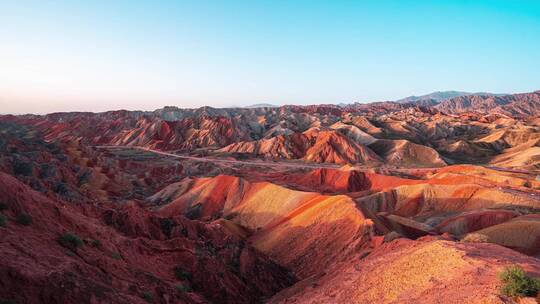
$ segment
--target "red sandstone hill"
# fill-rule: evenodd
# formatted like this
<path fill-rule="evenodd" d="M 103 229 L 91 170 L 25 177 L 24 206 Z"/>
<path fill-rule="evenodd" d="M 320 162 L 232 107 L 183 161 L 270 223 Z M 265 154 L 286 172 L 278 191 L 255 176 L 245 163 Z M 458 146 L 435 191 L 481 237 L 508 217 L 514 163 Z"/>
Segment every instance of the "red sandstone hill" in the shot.
<path fill-rule="evenodd" d="M 134 157 L 128 153 L 123 155 L 118 155 L 111 153 L 101 153 L 93 148 L 77 142 L 44 141 L 39 133 L 27 127 L 16 124 L 0 122 L 2 133 L 0 148 L 0 170 L 16 177 L 36 190 L 54 198 L 60 198 L 65 201 L 84 202 L 99 200 L 114 201 L 129 198 L 143 198 L 151 194 L 184 174 L 184 170 L 191 169 L 169 159 L 156 159 L 154 155 L 142 157 L 147 161 L 144 166 Z"/>
<path fill-rule="evenodd" d="M 231 176 L 220 176 L 213 178 L 186 179 L 180 183 L 173 184 L 149 198 L 149 202 L 158 202 L 162 205 L 155 211 L 162 216 L 172 216 L 180 214 L 193 218 L 209 221 L 222 217 L 253 231 L 250 241 L 260 250 L 295 272 L 298 276 L 303 277 L 317 273 L 334 262 L 347 256 L 356 250 L 358 246 L 369 244 L 372 223 L 361 212 L 350 197 L 342 195 L 322 195 L 318 193 L 292 190 L 267 182 L 252 183 L 244 179 Z"/>
<path fill-rule="evenodd" d="M 166 150 L 191 150 L 203 147 L 220 147 L 228 144 L 234 141 L 249 139 L 248 131 L 244 128 L 236 127 L 231 119 L 223 117 L 207 117 L 203 116 L 195 118 L 188 118 L 178 121 L 171 121 L 153 120 L 146 118 L 139 120 L 136 127 L 132 129 L 124 131 L 115 136 L 110 143 L 114 145 L 133 146 L 141 146 Z"/>
<path fill-rule="evenodd" d="M 339 133 L 330 131 L 322 131 L 316 133 L 316 139 L 314 143 L 306 152 L 303 159 L 310 162 L 328 163 L 347 164 L 347 163 L 352 164 L 360 163 L 375 164 L 380 162 L 380 157 L 368 148 L 347 138 Z M 308 134 L 307 137 L 313 137 L 313 134 Z"/>
<path fill-rule="evenodd" d="M 411 185 L 425 182 L 421 180 L 416 180 L 381 174 L 365 171 L 360 171 L 353 168 L 332 169 L 326 168 L 320 168 L 308 172 L 280 175 L 272 180 L 275 182 L 280 183 L 290 186 L 295 186 L 308 191 L 315 191 L 331 193 L 350 193 L 371 190 L 379 190 L 397 187 L 403 185 Z"/>
<path fill-rule="evenodd" d="M 347 164 L 367 163 L 374 164 L 380 162 L 379 157 L 369 149 L 361 144 L 336 131 L 320 131 L 315 129 L 311 129 L 303 133 L 296 133 L 289 135 L 282 135 L 268 139 L 264 139 L 256 141 L 235 143 L 218 150 L 220 153 L 231 153 L 246 154 L 251 156 L 269 158 L 302 159 L 308 162 L 326 163 Z"/>
<path fill-rule="evenodd" d="M 247 155 L 251 155 L 256 157 L 271 158 L 294 159 L 300 158 L 305 154 L 309 144 L 308 139 L 304 134 L 298 133 L 294 133 L 289 135 L 280 135 L 267 139 L 263 139 L 256 141 L 239 142 L 231 144 L 223 148 L 218 150 L 218 152 L 229 153 L 235 153 Z"/>
<path fill-rule="evenodd" d="M 102 205 L 99 209 L 89 205 L 71 204 L 49 199 L 4 173 L 0 173 L 0 200 L 7 209 L 2 211 L 8 222 L 1 228 L 0 299 L 12 299 L 18 303 L 146 303 L 150 297 L 155 303 L 254 303 L 293 283 L 294 279 L 284 268 L 276 264 L 258 251 L 228 232 L 220 224 L 205 224 L 180 217 L 165 218 L 157 216 L 133 204 L 115 207 Z M 81 242 L 70 239 L 62 244 L 61 239 L 67 232 L 80 238 Z M 32 219 L 23 226 L 20 219 L 22 214 Z"/>
<path fill-rule="evenodd" d="M 226 153 L 238 153 L 242 157 L 263 157 L 269 159 L 301 159 L 316 162 L 345 163 L 367 162 L 374 157 L 362 146 L 375 144 L 380 139 L 379 145 L 388 146 L 388 140 L 397 140 L 395 146 L 401 146 L 406 141 L 404 154 L 391 152 L 389 158 L 385 149 L 377 155 L 390 165 L 423 164 L 427 165 L 443 165 L 442 161 L 431 163 L 437 156 L 429 148 L 444 156 L 444 163 L 487 163 L 509 146 L 500 145 L 501 141 L 485 142 L 484 138 L 496 137 L 499 132 L 511 134 L 521 132 L 520 138 L 533 137 L 537 131 L 537 123 L 532 119 L 538 112 L 540 92 L 511 95 L 470 95 L 449 99 L 434 107 L 425 107 L 388 102 L 349 105 L 342 107 L 327 105 L 303 106 L 285 106 L 277 108 L 240 108 L 218 109 L 207 107 L 196 109 L 184 109 L 169 107 L 151 112 L 133 111 L 115 111 L 100 113 L 56 113 L 47 115 L 3 116 L 0 120 L 22 124 L 41 131 L 46 141 L 78 142 L 84 145 L 107 145 L 140 146 L 162 150 L 169 150 L 202 155 Z M 310 135 L 314 130 L 320 130 L 322 143 L 316 144 L 316 136 Z M 334 130 L 348 139 L 342 139 L 339 135 L 321 136 Z M 418 146 L 428 147 L 424 152 L 414 153 Z M 315 145 L 313 153 L 305 153 Z M 518 167 L 527 165 L 519 163 Z M 402 156 L 407 160 L 401 161 Z"/>
<path fill-rule="evenodd" d="M 384 159 L 384 163 L 394 165 L 408 167 L 436 167 L 445 166 L 446 164 L 437 151 L 429 147 L 412 143 L 406 140 L 377 140 L 368 147 Z"/>
<path fill-rule="evenodd" d="M 187 184 L 171 186 L 182 190 L 168 199 L 174 201 L 160 208 L 160 212 L 181 213 L 190 209 L 189 202 L 200 202 L 202 212 L 207 206 L 218 206 L 217 213 L 241 225 L 252 228 L 247 236 L 256 247 L 294 270 L 302 281 L 274 296 L 270 302 L 309 302 L 314 299 L 323 302 L 347 303 L 378 302 L 384 303 L 405 302 L 435 303 L 441 298 L 430 292 L 436 290 L 445 297 L 473 303 L 502 303 L 507 300 L 499 295 L 499 281 L 496 274 L 506 266 L 518 263 L 536 275 L 540 269 L 538 260 L 498 246 L 482 244 L 460 244 L 452 242 L 428 240 L 408 243 L 404 240 L 390 243 L 374 250 L 370 247 L 379 239 L 373 236 L 372 224 L 361 219 L 368 217 L 375 220 L 375 226 L 384 225 L 404 236 L 423 226 L 433 225 L 447 217 L 438 227 L 455 227 L 459 230 L 447 230 L 456 236 L 487 227 L 497 227 L 515 217 L 519 212 L 504 209 L 473 213 L 467 210 L 476 210 L 483 207 L 506 208 L 511 204 L 518 206 L 540 206 L 534 197 L 519 196 L 496 189 L 497 184 L 524 186 L 526 181 L 512 173 L 498 173 L 489 169 L 461 166 L 443 168 L 427 180 L 396 179 L 385 186 L 393 190 L 355 199 L 362 213 L 355 211 L 343 196 L 321 196 L 315 193 L 295 191 L 267 183 L 252 183 L 236 178 L 223 176 L 211 179 L 191 181 Z M 366 175 L 336 170 L 316 170 L 304 178 L 291 176 L 288 180 L 303 184 L 312 183 L 313 187 L 323 183 L 339 185 L 341 180 L 356 190 L 366 187 Z M 354 219 L 364 225 L 358 237 L 344 238 L 354 226 L 346 223 Z M 387 183 L 392 178 L 374 174 L 369 177 L 371 183 Z M 382 210 L 401 215 L 387 218 L 389 223 L 374 215 Z M 371 251 L 364 262 L 359 259 Z M 527 240 L 523 240 L 522 244 L 534 244 Z M 406 221 L 399 216 L 413 217 Z M 338 235 L 332 233 L 337 230 L 342 232 Z M 360 179 L 363 184 L 355 184 Z M 421 225 L 417 221 L 427 221 Z M 174 193 L 169 189 L 165 193 Z"/>

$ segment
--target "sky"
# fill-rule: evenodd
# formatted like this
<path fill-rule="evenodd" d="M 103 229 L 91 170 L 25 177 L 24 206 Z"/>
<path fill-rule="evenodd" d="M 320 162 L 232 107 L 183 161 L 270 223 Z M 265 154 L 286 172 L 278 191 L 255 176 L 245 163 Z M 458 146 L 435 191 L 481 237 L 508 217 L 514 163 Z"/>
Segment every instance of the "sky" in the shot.
<path fill-rule="evenodd" d="M 540 89 L 540 1 L 435 1 L 384 1 L 251 0 L 181 1 L 0 1 L 0 113 L 46 113 L 60 111 L 151 110 L 168 105 L 183 107 L 212 106 L 216 107 L 241 106 L 260 103 L 285 104 L 350 103 L 390 100 L 444 90 L 504 93 L 528 92 Z"/>

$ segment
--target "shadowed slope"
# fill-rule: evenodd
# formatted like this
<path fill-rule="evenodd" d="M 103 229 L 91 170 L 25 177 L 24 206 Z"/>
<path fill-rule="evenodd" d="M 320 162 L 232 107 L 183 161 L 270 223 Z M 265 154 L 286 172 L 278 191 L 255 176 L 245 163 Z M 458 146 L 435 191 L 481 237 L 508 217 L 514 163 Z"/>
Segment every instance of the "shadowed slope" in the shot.
<path fill-rule="evenodd" d="M 505 246 L 522 252 L 540 257 L 540 214 L 532 214 L 513 218 L 512 220 L 496 225 L 477 231 L 472 234 L 483 236 L 485 236 L 485 241 Z"/>
<path fill-rule="evenodd" d="M 407 167 L 439 167 L 447 165 L 437 152 L 437 151 L 426 146 L 415 144 L 406 140 L 378 140 L 368 146 L 371 149 L 383 158 L 385 163 L 388 164 Z"/>
<path fill-rule="evenodd" d="M 325 268 L 336 259 L 345 257 L 355 248 L 369 241 L 372 231 L 372 223 L 359 211 L 351 198 L 343 195 L 329 196 L 316 193 L 291 190 L 268 182 L 251 183 L 243 179 L 227 176 L 220 176 L 213 178 L 186 180 L 189 185 L 183 193 L 173 199 L 170 203 L 158 208 L 157 213 L 166 216 L 190 213 L 196 203 L 200 204 L 201 218 L 223 216 L 238 224 L 253 230 L 254 234 L 251 240 L 256 248 L 268 254 L 281 264 L 288 267 L 301 277 L 314 274 Z"/>

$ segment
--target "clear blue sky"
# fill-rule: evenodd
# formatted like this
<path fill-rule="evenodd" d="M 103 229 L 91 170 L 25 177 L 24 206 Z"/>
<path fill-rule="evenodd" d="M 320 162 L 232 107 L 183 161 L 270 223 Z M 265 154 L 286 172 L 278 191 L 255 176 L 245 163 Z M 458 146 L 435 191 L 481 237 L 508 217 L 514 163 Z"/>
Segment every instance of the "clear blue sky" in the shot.
<path fill-rule="evenodd" d="M 0 1 L 0 113 L 14 113 L 82 110 L 99 111 L 114 109 L 153 109 L 167 105 L 186 107 L 246 105 L 255 103 L 304 104 L 388 100 L 440 90 L 507 92 L 524 92 L 540 89 L 540 1 L 308 1 L 232 1 L 198 1 Z"/>

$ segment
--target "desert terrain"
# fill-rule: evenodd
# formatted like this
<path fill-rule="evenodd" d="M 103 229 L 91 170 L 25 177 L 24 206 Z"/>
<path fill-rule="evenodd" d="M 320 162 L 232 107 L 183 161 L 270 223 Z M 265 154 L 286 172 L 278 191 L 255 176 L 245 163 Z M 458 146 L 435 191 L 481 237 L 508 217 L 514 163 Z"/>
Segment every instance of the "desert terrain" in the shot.
<path fill-rule="evenodd" d="M 72 112 L 0 116 L 0 303 L 491 303 L 535 303 L 534 294 L 515 296 L 504 294 L 500 273 L 510 266 L 520 266 L 530 278 L 540 278 L 540 91 L 513 95 L 477 94 L 450 97 L 442 93 L 393 101 L 331 105 L 229 108 L 190 108 L 166 107 L 153 111 Z"/>

